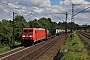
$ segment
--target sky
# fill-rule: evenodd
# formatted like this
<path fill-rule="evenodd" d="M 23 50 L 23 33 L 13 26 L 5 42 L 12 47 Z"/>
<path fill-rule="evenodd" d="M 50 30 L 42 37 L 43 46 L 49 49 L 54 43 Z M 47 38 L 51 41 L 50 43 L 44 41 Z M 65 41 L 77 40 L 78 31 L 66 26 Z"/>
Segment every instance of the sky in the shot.
<path fill-rule="evenodd" d="M 51 20 L 55 22 L 59 23 L 57 22 L 62 22 L 66 20 L 66 13 L 65 15 L 66 11 L 68 13 L 67 22 L 71 22 L 72 14 L 72 4 L 74 4 L 74 14 L 73 12 L 74 16 L 75 14 L 73 22 L 75 22 L 75 23 L 80 25 L 85 24 L 90 24 L 90 17 L 89 19 L 90 15 L 90 7 L 89 9 L 90 5 L 90 0 L 0 0 L 0 22 L 2 19 L 11 20 L 13 19 L 13 12 L 18 13 L 14 15 L 17 16 L 15 15 L 20 15 L 24 16 L 27 21 L 31 21 L 35 19 L 37 19 L 37 20 L 41 18 L 42 17 L 49 18 L 53 19 Z M 84 12 L 81 12 L 82 11 Z"/>
<path fill-rule="evenodd" d="M 61 0 L 49 0 L 51 1 L 51 5 L 59 5 L 60 4 L 59 1 Z"/>

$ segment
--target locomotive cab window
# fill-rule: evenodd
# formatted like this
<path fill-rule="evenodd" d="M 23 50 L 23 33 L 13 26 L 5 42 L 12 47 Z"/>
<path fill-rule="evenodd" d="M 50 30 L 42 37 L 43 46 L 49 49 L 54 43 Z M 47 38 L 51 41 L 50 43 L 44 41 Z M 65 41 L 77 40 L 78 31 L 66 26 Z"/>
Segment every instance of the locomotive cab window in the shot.
<path fill-rule="evenodd" d="M 29 30 L 28 33 L 32 34 L 33 32 L 33 30 Z"/>
<path fill-rule="evenodd" d="M 24 33 L 28 33 L 28 30 L 24 30 Z"/>
<path fill-rule="evenodd" d="M 24 30 L 24 33 L 27 33 L 32 34 L 33 32 L 33 30 Z"/>

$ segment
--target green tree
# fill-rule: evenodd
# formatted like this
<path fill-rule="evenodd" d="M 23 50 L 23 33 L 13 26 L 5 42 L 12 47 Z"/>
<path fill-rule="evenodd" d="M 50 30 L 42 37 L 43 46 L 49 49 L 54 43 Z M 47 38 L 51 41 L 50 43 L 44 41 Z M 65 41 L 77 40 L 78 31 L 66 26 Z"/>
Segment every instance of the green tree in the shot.
<path fill-rule="evenodd" d="M 47 20 L 49 19 L 47 19 L 43 17 L 44 18 L 41 18 L 38 20 L 39 24 L 42 28 L 49 28 L 50 24 L 51 23 Z"/>
<path fill-rule="evenodd" d="M 27 21 L 25 20 L 23 16 L 17 15 L 14 20 L 15 22 L 14 21 L 15 25 L 15 40 L 19 40 L 20 42 L 22 29 L 23 28 L 29 27 L 29 25 Z"/>
<path fill-rule="evenodd" d="M 50 24 L 51 28 L 57 28 L 57 23 L 55 22 L 51 22 L 51 26 Z"/>
<path fill-rule="evenodd" d="M 29 27 L 33 27 L 33 23 L 35 23 L 33 21 L 29 21 L 29 23 L 28 21 Z"/>
<path fill-rule="evenodd" d="M 13 41 L 12 40 L 12 36 L 13 32 L 12 31 L 12 27 L 8 20 L 2 20 L 2 23 L 0 29 L 0 36 L 1 44 L 6 45 L 12 45 Z"/>

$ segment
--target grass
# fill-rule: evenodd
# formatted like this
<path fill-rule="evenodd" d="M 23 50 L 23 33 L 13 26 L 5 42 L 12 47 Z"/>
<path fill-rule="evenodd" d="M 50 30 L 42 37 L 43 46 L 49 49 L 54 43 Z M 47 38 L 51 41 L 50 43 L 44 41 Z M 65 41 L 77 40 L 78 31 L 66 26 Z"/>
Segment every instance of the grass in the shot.
<path fill-rule="evenodd" d="M 14 46 L 15 45 L 20 45 L 22 43 L 20 42 L 15 42 Z"/>
<path fill-rule="evenodd" d="M 85 30 L 87 31 L 85 32 L 89 32 L 90 34 L 90 28 Z"/>
<path fill-rule="evenodd" d="M 73 52 L 69 52 L 65 54 L 60 60 L 86 60 L 82 57 L 84 56 L 80 56 L 83 54 L 79 53 Z"/>
<path fill-rule="evenodd" d="M 79 38 L 76 32 L 73 32 L 67 39 L 65 42 L 65 43 L 60 50 L 60 53 L 62 53 L 62 57 L 61 54 L 58 54 L 57 57 L 56 56 L 54 60 L 87 60 L 88 57 L 87 50 L 84 46 L 84 45 L 80 39 Z"/>
<path fill-rule="evenodd" d="M 0 53 L 6 52 L 7 51 L 11 49 L 9 46 L 2 46 L 4 47 L 0 47 Z"/>
<path fill-rule="evenodd" d="M 79 38 L 75 32 L 73 33 L 69 36 L 65 42 L 65 43 L 61 49 L 61 51 L 65 52 L 63 51 L 65 50 L 73 52 L 78 51 L 82 51 L 84 49 L 84 45 Z M 72 37 L 70 36 L 73 35 Z"/>
<path fill-rule="evenodd" d="M 12 47 L 4 44 L 5 45 L 0 45 L 0 53 L 2 53 L 8 51 L 12 49 Z M 15 42 L 13 46 L 17 46 L 21 44 L 20 42 Z"/>

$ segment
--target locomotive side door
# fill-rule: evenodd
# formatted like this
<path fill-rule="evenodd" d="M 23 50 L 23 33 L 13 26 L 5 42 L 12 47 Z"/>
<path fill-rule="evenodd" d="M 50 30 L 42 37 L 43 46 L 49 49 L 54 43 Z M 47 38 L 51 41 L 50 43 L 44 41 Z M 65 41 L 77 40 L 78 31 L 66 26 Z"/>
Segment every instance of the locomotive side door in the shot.
<path fill-rule="evenodd" d="M 35 29 L 35 41 L 37 41 L 37 31 Z"/>

